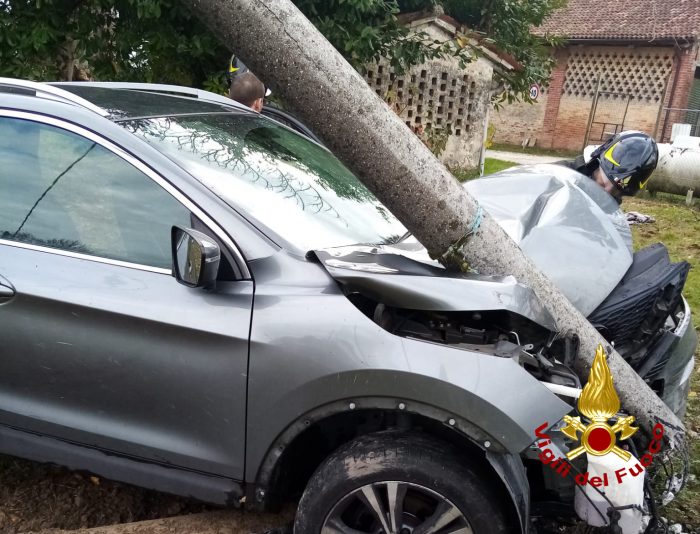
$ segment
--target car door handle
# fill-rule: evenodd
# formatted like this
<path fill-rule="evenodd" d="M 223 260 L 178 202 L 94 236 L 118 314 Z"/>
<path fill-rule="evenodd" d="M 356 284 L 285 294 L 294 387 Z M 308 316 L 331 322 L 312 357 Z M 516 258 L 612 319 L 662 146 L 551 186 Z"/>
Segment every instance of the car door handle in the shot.
<path fill-rule="evenodd" d="M 0 276 L 0 303 L 6 302 L 11 299 L 15 296 L 16 292 L 13 286 L 7 280 Z"/>

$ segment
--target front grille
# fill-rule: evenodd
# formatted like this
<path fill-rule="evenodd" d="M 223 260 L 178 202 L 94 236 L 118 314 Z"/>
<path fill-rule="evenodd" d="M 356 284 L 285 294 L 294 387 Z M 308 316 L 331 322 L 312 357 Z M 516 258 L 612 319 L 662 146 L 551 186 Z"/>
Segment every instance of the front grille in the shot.
<path fill-rule="evenodd" d="M 690 266 L 687 262 L 671 263 L 666 249 L 662 244 L 653 245 L 635 253 L 632 265 L 621 282 L 602 304 L 589 316 L 589 320 L 609 342 L 614 343 L 619 353 L 634 365 L 642 362 L 636 360 L 646 353 L 645 349 L 655 342 L 663 330 L 667 317 L 675 312 L 681 303 L 681 294 Z"/>

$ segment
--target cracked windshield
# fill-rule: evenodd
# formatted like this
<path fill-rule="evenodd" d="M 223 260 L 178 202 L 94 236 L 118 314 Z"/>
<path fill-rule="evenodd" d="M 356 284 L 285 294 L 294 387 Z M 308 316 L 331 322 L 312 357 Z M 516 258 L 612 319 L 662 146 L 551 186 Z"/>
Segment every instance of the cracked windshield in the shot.
<path fill-rule="evenodd" d="M 251 215 L 283 239 L 302 251 L 360 243 L 374 244 L 395 242 L 407 230 L 350 171 L 325 149 L 280 126 L 254 116 L 223 114 L 140 119 L 127 122 L 125 127 L 158 147 L 231 205 Z"/>

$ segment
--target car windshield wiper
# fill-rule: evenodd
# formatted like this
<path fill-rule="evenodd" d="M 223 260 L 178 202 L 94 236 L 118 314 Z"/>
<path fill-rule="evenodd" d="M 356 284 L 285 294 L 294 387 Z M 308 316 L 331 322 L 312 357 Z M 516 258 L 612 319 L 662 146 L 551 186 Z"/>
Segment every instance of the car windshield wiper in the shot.
<path fill-rule="evenodd" d="M 396 243 L 400 243 L 412 236 L 412 234 L 411 232 L 407 232 L 397 240 Z"/>

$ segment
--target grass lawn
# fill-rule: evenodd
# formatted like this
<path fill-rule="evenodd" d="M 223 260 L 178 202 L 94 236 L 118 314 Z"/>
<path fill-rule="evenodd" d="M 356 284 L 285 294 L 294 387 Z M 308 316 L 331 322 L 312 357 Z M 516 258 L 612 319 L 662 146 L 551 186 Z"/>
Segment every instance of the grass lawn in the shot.
<path fill-rule="evenodd" d="M 485 158 L 484 167 L 484 174 L 486 175 L 494 173 L 517 165 L 516 163 L 492 158 Z M 468 169 L 460 167 L 452 167 L 450 170 L 455 177 L 461 182 L 480 177 L 479 169 Z"/>
<path fill-rule="evenodd" d="M 692 309 L 693 321 L 696 329 L 700 328 L 700 208 L 686 206 L 682 197 L 663 196 L 659 195 L 655 198 L 644 198 L 624 199 L 623 208 L 627 211 L 636 211 L 655 216 L 656 223 L 633 226 L 635 249 L 660 241 L 666 245 L 673 261 L 686 260 L 693 266 L 685 286 L 684 294 Z M 688 432 L 687 439 L 691 454 L 691 472 L 696 478 L 686 488 L 677 499 L 662 511 L 662 515 L 672 521 L 697 528 L 700 524 L 700 441 L 697 436 L 700 431 L 700 369 L 700 350 L 696 354 L 696 369 L 693 375 L 691 390 L 685 422 Z"/>

